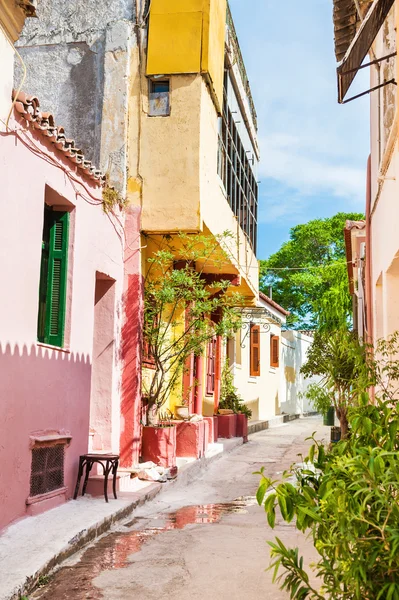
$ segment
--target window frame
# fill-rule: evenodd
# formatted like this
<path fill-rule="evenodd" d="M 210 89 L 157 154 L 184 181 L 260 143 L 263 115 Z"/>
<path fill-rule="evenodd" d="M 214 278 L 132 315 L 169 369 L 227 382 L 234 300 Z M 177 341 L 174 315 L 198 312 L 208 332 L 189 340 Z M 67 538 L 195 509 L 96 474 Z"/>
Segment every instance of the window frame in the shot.
<path fill-rule="evenodd" d="M 44 210 L 39 288 L 39 301 L 37 325 L 37 338 L 38 342 L 56 347 L 63 348 L 65 333 L 68 272 L 69 237 L 70 215 L 68 210 L 56 210 L 45 203 Z"/>
<path fill-rule="evenodd" d="M 279 335 L 271 334 L 270 339 L 270 366 L 273 368 L 278 368 L 279 366 L 279 359 L 280 343 L 280 339 Z"/>
<path fill-rule="evenodd" d="M 259 377 L 261 374 L 261 356 L 260 333 L 260 325 L 255 323 L 251 323 L 250 328 L 250 377 Z"/>
<path fill-rule="evenodd" d="M 169 117 L 171 113 L 171 85 L 170 78 L 165 77 L 165 78 L 156 79 L 153 77 L 148 79 L 148 117 Z M 157 85 L 161 85 L 164 84 L 168 84 L 168 90 L 163 92 L 159 92 L 153 91 L 153 87 Z M 161 95 L 165 96 L 166 103 L 164 109 L 155 106 L 156 102 L 160 103 L 162 99 Z"/>
<path fill-rule="evenodd" d="M 206 395 L 210 396 L 214 394 L 215 388 L 215 384 L 216 376 L 215 378 L 216 370 L 216 350 L 217 338 L 215 335 L 207 344 L 207 350 L 206 355 L 207 359 L 206 378 Z"/>

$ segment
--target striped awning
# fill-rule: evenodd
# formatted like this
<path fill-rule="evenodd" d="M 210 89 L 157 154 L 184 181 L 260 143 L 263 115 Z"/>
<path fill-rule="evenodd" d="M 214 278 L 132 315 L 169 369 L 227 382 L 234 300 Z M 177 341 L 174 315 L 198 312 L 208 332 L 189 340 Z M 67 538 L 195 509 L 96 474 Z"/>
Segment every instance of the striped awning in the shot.
<path fill-rule="evenodd" d="M 374 0 L 374 1 L 359 29 L 337 69 L 338 83 L 338 102 L 343 103 L 345 97 L 358 71 L 369 51 L 395 0 Z"/>

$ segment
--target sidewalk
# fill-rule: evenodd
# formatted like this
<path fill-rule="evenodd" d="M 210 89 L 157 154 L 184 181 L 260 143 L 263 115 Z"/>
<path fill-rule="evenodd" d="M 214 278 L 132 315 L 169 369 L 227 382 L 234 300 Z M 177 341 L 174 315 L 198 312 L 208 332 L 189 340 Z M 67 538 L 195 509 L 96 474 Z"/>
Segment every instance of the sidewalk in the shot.
<path fill-rule="evenodd" d="M 152 499 L 176 481 L 184 485 L 196 478 L 202 470 L 207 468 L 211 462 L 220 458 L 243 444 L 242 438 L 222 439 L 209 446 L 204 458 L 200 460 L 177 458 L 179 470 L 177 479 L 164 483 L 155 483 L 133 479 L 128 482 L 128 491 L 119 492 L 117 501 L 110 495 L 108 505 L 102 497 L 80 496 L 76 501 L 72 500 L 63 505 L 36 516 L 25 518 L 8 527 L 0 537 L 0 600 L 16 600 L 34 588 L 40 576 L 46 575 L 56 566 L 90 542 L 111 528 L 114 523 L 125 518 L 139 506 Z M 280 426 L 298 416 L 282 415 L 266 421 L 254 421 L 249 424 L 249 434 Z"/>
<path fill-rule="evenodd" d="M 157 483 L 142 481 L 137 479 L 131 480 L 129 492 L 120 492 L 117 500 L 111 497 L 108 504 L 100 497 L 84 496 L 39 515 L 25 518 L 8 527 L 0 537 L 0 600 L 13 600 L 32 590 L 40 576 L 44 575 L 61 562 L 98 536 L 107 531 L 113 524 L 129 515 L 135 508 L 156 496 L 159 492 L 177 481 L 187 483 L 195 477 L 214 460 L 219 458 L 243 444 L 242 438 L 232 438 L 210 445 L 204 458 L 200 460 L 190 459 L 178 459 L 179 474 L 177 479 L 166 483 Z"/>

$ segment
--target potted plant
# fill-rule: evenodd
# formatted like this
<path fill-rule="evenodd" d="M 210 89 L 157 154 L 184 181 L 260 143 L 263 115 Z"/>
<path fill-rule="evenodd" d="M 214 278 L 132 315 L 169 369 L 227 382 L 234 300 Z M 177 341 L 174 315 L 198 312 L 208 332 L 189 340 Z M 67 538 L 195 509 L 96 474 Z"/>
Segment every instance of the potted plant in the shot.
<path fill-rule="evenodd" d="M 366 346 L 359 342 L 354 332 L 344 328 L 340 328 L 333 331 L 326 331 L 320 330 L 316 332 L 313 342 L 308 351 L 307 362 L 301 367 L 301 372 L 306 377 L 319 377 L 319 382 L 310 384 L 306 391 L 306 395 L 318 411 L 325 415 L 332 404 L 340 422 L 341 438 L 346 439 L 348 435 L 348 412 L 356 403 L 360 392 L 368 388 L 370 384 L 370 371 L 366 361 Z"/>
<path fill-rule="evenodd" d="M 252 412 L 245 404 L 234 384 L 234 377 L 227 360 L 226 361 L 222 371 L 221 384 L 221 396 L 218 413 L 218 423 L 219 437 L 243 437 L 245 443 L 248 441 L 248 419 L 252 416 Z"/>
<path fill-rule="evenodd" d="M 169 419 L 169 428 L 162 426 L 158 417 L 169 401 L 172 395 L 177 396 L 182 393 L 182 376 L 190 357 L 202 354 L 207 343 L 216 335 L 230 335 L 240 327 L 240 313 L 237 308 L 242 302 L 241 297 L 231 289 L 231 280 L 225 281 L 214 275 L 215 269 L 223 272 L 222 265 L 227 262 L 226 253 L 220 248 L 227 233 L 217 239 L 213 236 L 179 234 L 174 239 L 164 236 L 163 245 L 149 258 L 144 288 L 143 365 L 143 393 L 147 406 L 147 417 L 142 440 L 142 456 L 147 458 L 150 454 L 165 462 L 171 459 L 164 454 L 173 442 L 174 435 L 169 431 L 173 421 Z M 210 317 L 217 312 L 220 317 L 216 324 Z M 205 270 L 212 266 L 212 277 L 207 277 Z M 148 428 L 164 430 L 160 432 L 147 432 Z M 181 405 L 187 409 L 184 400 Z"/>

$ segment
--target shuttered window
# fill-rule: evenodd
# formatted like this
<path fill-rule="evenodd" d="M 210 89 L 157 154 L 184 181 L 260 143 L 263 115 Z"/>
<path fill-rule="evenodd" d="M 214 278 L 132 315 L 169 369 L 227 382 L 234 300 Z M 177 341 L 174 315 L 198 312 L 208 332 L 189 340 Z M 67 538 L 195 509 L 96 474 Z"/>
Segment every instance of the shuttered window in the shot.
<path fill-rule="evenodd" d="M 250 327 L 250 376 L 260 376 L 260 326 L 253 324 Z"/>
<path fill-rule="evenodd" d="M 67 268 L 69 217 L 69 212 L 56 212 L 45 204 L 42 248 L 41 271 L 39 293 L 38 341 L 59 347 L 63 347 L 64 336 Z"/>
<path fill-rule="evenodd" d="M 278 367 L 279 365 L 279 336 L 271 335 L 270 342 L 270 366 L 273 367 Z"/>

